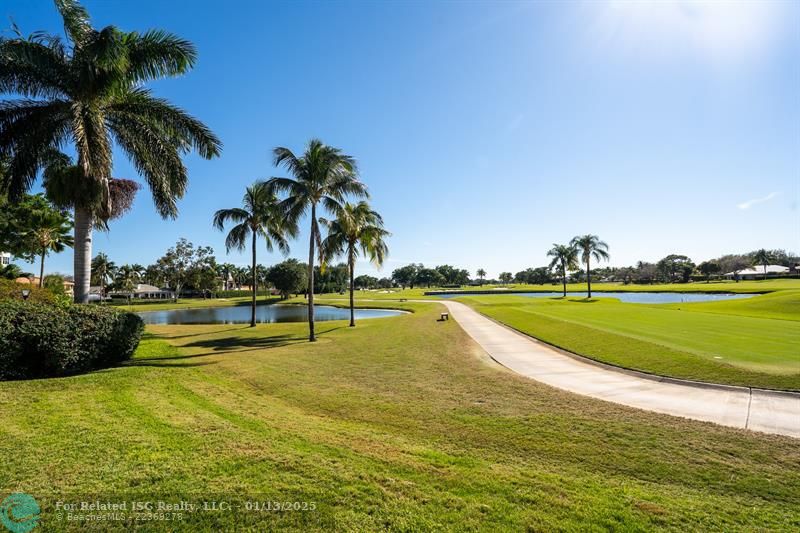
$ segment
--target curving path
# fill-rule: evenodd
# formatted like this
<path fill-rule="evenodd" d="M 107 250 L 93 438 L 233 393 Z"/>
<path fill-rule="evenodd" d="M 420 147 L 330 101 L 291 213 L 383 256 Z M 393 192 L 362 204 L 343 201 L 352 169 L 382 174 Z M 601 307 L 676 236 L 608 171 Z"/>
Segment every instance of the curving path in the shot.
<path fill-rule="evenodd" d="M 749 388 L 686 382 L 629 371 L 590 361 L 558 349 L 515 331 L 488 318 L 464 304 L 448 300 L 435 300 L 447 307 L 450 313 L 467 333 L 497 362 L 518 373 L 536 380 L 571 392 L 642 409 L 739 428 L 784 435 L 800 438 L 800 394 L 769 391 Z"/>

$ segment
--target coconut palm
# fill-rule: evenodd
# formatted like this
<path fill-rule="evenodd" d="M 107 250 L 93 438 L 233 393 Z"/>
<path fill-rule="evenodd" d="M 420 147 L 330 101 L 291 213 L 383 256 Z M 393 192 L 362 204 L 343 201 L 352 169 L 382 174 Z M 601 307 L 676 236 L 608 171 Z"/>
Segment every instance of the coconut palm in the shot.
<path fill-rule="evenodd" d="M 264 240 L 268 251 L 272 251 L 275 245 L 286 256 L 289 252 L 289 246 L 286 237 L 295 237 L 298 229 L 295 220 L 285 217 L 279 201 L 266 182 L 259 181 L 248 187 L 243 198 L 243 208 L 235 208 L 218 210 L 213 217 L 213 226 L 224 232 L 226 221 L 237 224 L 230 229 L 224 245 L 229 253 L 231 249 L 244 250 L 250 239 L 252 252 L 251 279 L 252 302 L 250 327 L 256 326 L 256 302 L 258 281 L 257 270 L 257 239 L 260 235 Z"/>
<path fill-rule="evenodd" d="M 483 281 L 486 275 L 486 271 L 484 269 L 480 268 L 481 269 L 478 269 L 476 273 L 480 280 L 480 285 L 484 284 L 483 283 Z"/>
<path fill-rule="evenodd" d="M 552 248 L 547 253 L 548 256 L 553 258 L 549 266 L 552 269 L 556 269 L 561 276 L 563 287 L 563 297 L 567 297 L 567 291 L 566 287 L 567 281 L 567 273 L 578 268 L 578 251 L 574 245 L 560 245 L 554 243 Z"/>
<path fill-rule="evenodd" d="M 321 217 L 320 221 L 327 230 L 327 235 L 320 245 L 320 250 L 323 261 L 323 265 L 335 257 L 341 255 L 346 255 L 349 278 L 350 308 L 350 326 L 355 327 L 354 312 L 354 272 L 356 259 L 360 253 L 369 259 L 375 266 L 381 267 L 388 253 L 388 247 L 384 239 L 391 234 L 383 228 L 383 219 L 376 211 L 372 210 L 367 202 L 362 201 L 355 205 L 347 202 L 336 212 L 336 219 L 329 221 Z"/>
<path fill-rule="evenodd" d="M 767 280 L 767 268 L 770 262 L 774 260 L 773 254 L 765 249 L 760 249 L 752 254 L 752 260 L 757 264 L 763 266 L 764 275 L 764 279 Z"/>
<path fill-rule="evenodd" d="M 339 213 L 347 196 L 368 197 L 365 185 L 358 180 L 355 160 L 351 156 L 343 154 L 339 149 L 328 146 L 317 139 L 312 139 L 308 144 L 304 153 L 298 157 L 289 148 L 279 147 L 274 149 L 274 164 L 287 170 L 294 178 L 278 177 L 271 178 L 268 183 L 275 192 L 284 192 L 289 196 L 280 203 L 290 219 L 297 220 L 310 211 L 309 259 L 308 264 L 308 305 L 309 341 L 315 341 L 314 320 L 314 274 L 315 246 L 321 245 L 321 237 L 317 215 L 318 205 L 331 213 Z"/>
<path fill-rule="evenodd" d="M 73 247 L 73 239 L 71 235 L 72 227 L 72 222 L 66 214 L 54 209 L 33 211 L 30 218 L 31 226 L 29 237 L 32 247 L 40 257 L 40 273 L 38 285 L 41 289 L 43 283 L 45 259 L 50 252 L 60 253 L 67 247 Z"/>
<path fill-rule="evenodd" d="M 607 244 L 599 239 L 596 235 L 587 234 L 582 236 L 577 236 L 572 239 L 570 244 L 579 250 L 581 262 L 586 266 L 587 282 L 587 290 L 588 298 L 591 298 L 591 283 L 590 262 L 593 257 L 597 261 L 604 260 L 608 261 L 609 257 Z"/>
<path fill-rule="evenodd" d="M 105 219 L 111 212 L 110 181 L 114 141 L 132 162 L 149 186 L 158 212 L 165 218 L 177 217 L 177 200 L 183 196 L 187 182 L 187 171 L 180 157 L 193 148 L 205 159 L 219 155 L 221 143 L 205 125 L 165 100 L 154 97 L 142 84 L 152 80 L 183 75 L 191 69 L 196 59 L 196 51 L 191 43 L 164 31 L 124 32 L 112 25 L 97 31 L 92 27 L 88 12 L 75 0 L 55 0 L 63 21 L 68 44 L 58 37 L 38 33 L 26 38 L 21 35 L 0 39 L 0 92 L 20 95 L 17 99 L 0 101 L 0 154 L 9 156 L 8 172 L 3 184 L 12 201 L 30 188 L 50 151 L 74 142 L 83 190 L 92 192 L 87 199 L 94 207 L 75 206 L 75 302 L 88 302 L 92 233 L 95 217 Z"/>
<path fill-rule="evenodd" d="M 139 273 L 134 265 L 125 264 L 116 269 L 114 273 L 114 283 L 117 289 L 126 292 L 129 296 L 135 289 L 141 278 Z"/>
<path fill-rule="evenodd" d="M 106 284 L 114 280 L 117 269 L 116 264 L 110 260 L 106 254 L 102 252 L 97 254 L 91 262 L 91 269 L 92 273 L 91 280 L 94 285 L 100 286 L 101 294 L 105 295 Z"/>

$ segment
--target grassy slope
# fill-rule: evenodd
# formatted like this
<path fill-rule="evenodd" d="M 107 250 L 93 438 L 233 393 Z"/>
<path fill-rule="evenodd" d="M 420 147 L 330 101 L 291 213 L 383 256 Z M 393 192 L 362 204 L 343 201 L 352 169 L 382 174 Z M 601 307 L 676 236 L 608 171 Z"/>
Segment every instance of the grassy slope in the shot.
<path fill-rule="evenodd" d="M 797 349 L 800 344 L 800 290 L 753 297 L 746 300 L 706 303 L 659 305 L 625 304 L 613 299 L 599 299 L 588 302 L 584 299 L 537 299 L 509 296 L 480 296 L 462 298 L 481 312 L 526 333 L 563 348 L 611 364 L 667 376 L 738 385 L 783 389 L 800 390 L 800 360 Z"/>
<path fill-rule="evenodd" d="M 455 321 L 436 322 L 438 307 L 419 304 L 412 315 L 360 322 L 354 330 L 337 321 L 319 324 L 321 341 L 309 345 L 303 324 L 275 324 L 250 328 L 239 326 L 162 326 L 149 329 L 160 337 L 146 340 L 131 365 L 67 379 L 0 383 L 0 441 L 0 492 L 27 491 L 44 503 L 42 530 L 62 529 L 50 511 L 48 495 L 155 498 L 159 495 L 236 498 L 252 494 L 264 499 L 316 501 L 317 512 L 186 514 L 184 522 L 140 524 L 147 531 L 267 530 L 271 528 L 418 531 L 427 529 L 482 530 L 669 529 L 676 530 L 795 529 L 800 521 L 800 445 L 797 440 L 730 429 L 645 412 L 565 393 L 512 374 L 485 360 Z"/>

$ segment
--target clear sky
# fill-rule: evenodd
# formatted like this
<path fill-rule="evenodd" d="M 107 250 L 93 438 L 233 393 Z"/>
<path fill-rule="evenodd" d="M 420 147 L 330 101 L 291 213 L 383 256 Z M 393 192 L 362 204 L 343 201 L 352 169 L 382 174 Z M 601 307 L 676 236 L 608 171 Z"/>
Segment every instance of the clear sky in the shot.
<path fill-rule="evenodd" d="M 114 24 L 125 30 L 166 29 L 196 43 L 200 62 L 187 77 L 152 84 L 153 90 L 205 121 L 225 143 L 222 157 L 211 162 L 189 157 L 190 187 L 176 222 L 159 219 L 147 191 L 141 191 L 132 213 L 95 236 L 95 252 L 104 251 L 117 263 L 151 263 L 180 237 L 214 248 L 220 261 L 247 264 L 247 255 L 225 255 L 223 235 L 210 227 L 214 210 L 239 205 L 245 185 L 276 174 L 269 151 L 279 144 L 299 151 L 314 136 L 355 156 L 378 209 L 393 235 L 385 273 L 408 262 L 449 263 L 474 271 L 484 267 L 490 275 L 544 264 L 550 244 L 593 232 L 610 244 L 611 266 L 656 260 L 670 253 L 684 253 L 698 261 L 727 252 L 743 252 L 762 247 L 800 250 L 800 12 L 799 2 L 583 2 L 213 2 L 202 0 L 85 1 L 96 26 Z M 4 0 L 0 15 L 12 18 L 26 34 L 36 30 L 63 31 L 56 10 L 48 0 Z M 48 271 L 71 272 L 71 252 L 50 257 Z M 116 177 L 136 178 L 131 166 L 119 152 L 114 161 Z M 306 232 L 292 246 L 292 256 L 307 256 Z M 271 264 L 281 257 L 260 250 L 260 263 Z"/>

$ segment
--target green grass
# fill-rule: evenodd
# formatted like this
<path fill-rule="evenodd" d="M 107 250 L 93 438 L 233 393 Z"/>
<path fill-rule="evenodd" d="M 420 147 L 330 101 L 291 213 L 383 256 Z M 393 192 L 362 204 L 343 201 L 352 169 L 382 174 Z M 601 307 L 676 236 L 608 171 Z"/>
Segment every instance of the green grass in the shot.
<path fill-rule="evenodd" d="M 516 329 L 564 349 L 610 364 L 666 376 L 719 383 L 775 389 L 800 390 L 800 291 L 786 291 L 739 300 L 683 304 L 653 305 L 623 303 L 611 298 L 586 299 L 572 298 L 529 298 L 517 296 L 477 296 L 460 298 L 479 311 Z"/>
<path fill-rule="evenodd" d="M 135 525 L 146 531 L 261 531 L 278 529 L 359 531 L 486 530 L 795 530 L 800 524 L 800 444 L 793 438 L 765 435 L 655 414 L 566 393 L 513 374 L 488 360 L 455 321 L 438 322 L 438 305 L 386 303 L 416 311 L 399 317 L 360 321 L 356 329 L 343 322 L 319 323 L 320 342 L 307 344 L 304 324 L 177 326 L 151 327 L 134 360 L 121 367 L 70 378 L 0 383 L 0 456 L 0 494 L 24 490 L 42 503 L 41 531 L 83 530 L 82 524 L 54 521 L 53 499 L 224 499 L 235 502 L 245 498 L 316 502 L 315 512 L 187 512 L 182 522 L 143 522 Z M 119 523 L 96 523 L 92 529 L 123 530 Z"/>

